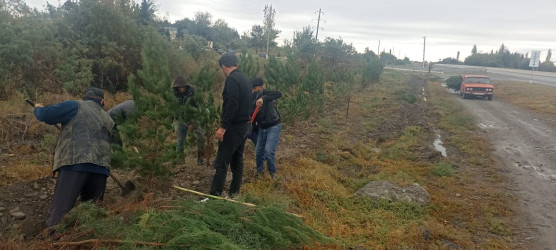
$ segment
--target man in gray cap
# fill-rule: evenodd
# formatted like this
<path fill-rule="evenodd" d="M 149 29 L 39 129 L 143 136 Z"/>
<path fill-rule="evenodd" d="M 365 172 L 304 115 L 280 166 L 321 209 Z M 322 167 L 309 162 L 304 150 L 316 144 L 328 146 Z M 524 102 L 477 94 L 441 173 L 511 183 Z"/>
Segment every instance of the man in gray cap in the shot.
<path fill-rule="evenodd" d="M 252 89 L 251 84 L 247 77 L 239 71 L 237 57 L 233 53 L 229 53 L 222 56 L 219 61 L 219 65 L 224 73 L 226 77 L 224 89 L 222 93 L 223 102 L 220 126 L 215 135 L 219 142 L 217 154 L 214 165 L 216 170 L 211 187 L 210 194 L 218 196 L 222 195 L 227 172 L 228 165 L 230 166 L 233 178 L 228 193 L 231 197 L 240 192 L 243 172 L 243 155 L 246 139 L 250 132 L 251 96 Z"/>
<path fill-rule="evenodd" d="M 46 223 L 50 234 L 56 232 L 52 227 L 60 223 L 62 219 L 74 206 L 79 195 L 83 202 L 91 201 L 95 202 L 103 200 L 111 160 L 110 141 L 110 136 L 114 123 L 108 114 L 103 110 L 104 102 L 104 96 L 103 91 L 97 88 L 89 88 L 84 93 L 82 101 L 66 101 L 46 107 L 40 104 L 35 104 L 34 114 L 37 119 L 50 125 L 61 124 L 61 128 L 55 151 L 53 167 L 53 172 L 58 174 L 53 200 Z"/>

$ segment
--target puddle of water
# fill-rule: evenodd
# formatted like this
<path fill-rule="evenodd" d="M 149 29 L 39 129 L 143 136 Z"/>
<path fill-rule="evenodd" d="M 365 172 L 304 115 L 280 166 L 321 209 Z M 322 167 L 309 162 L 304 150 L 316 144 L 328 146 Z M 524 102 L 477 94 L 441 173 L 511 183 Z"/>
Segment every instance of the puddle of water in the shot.
<path fill-rule="evenodd" d="M 434 140 L 433 145 L 435 149 L 441 153 L 443 157 L 447 157 L 447 155 L 446 148 L 442 145 L 443 143 L 439 134 L 437 134 L 437 138 Z"/>
<path fill-rule="evenodd" d="M 523 164 L 519 162 L 517 162 L 516 161 L 515 166 L 526 170 L 532 170 L 532 172 L 544 179 L 553 181 L 556 180 L 556 174 L 551 173 L 551 171 L 547 171 L 547 169 L 539 167 L 532 165 L 527 164 Z M 549 173 L 544 173 L 547 172 Z"/>

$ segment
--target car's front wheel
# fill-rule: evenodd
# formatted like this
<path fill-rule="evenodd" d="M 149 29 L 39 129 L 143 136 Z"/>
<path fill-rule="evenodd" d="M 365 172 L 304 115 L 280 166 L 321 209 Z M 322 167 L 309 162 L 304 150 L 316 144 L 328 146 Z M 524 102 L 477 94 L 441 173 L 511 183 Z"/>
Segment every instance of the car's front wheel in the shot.
<path fill-rule="evenodd" d="M 489 101 L 492 101 L 493 97 L 494 96 L 490 95 L 487 97 Z"/>

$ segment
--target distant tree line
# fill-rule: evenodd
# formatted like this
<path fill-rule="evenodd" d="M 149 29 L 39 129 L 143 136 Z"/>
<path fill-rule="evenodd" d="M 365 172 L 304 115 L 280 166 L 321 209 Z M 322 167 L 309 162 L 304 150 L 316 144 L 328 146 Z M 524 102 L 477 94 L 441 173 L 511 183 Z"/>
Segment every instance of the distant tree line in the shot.
<path fill-rule="evenodd" d="M 211 13 L 196 13 L 193 19 L 185 18 L 172 23 L 154 16 L 156 4 L 150 0 L 142 0 L 139 4 L 129 0 L 69 0 L 58 6 L 48 4 L 43 11 L 28 8 L 22 0 L 0 0 L 0 102 L 19 92 L 30 98 L 36 98 L 43 92 L 80 94 L 84 89 L 93 86 L 113 92 L 128 91 L 136 102 L 136 111 L 119 127 L 123 140 L 136 146 L 139 150 L 125 146 L 114 148 L 114 166 L 135 168 L 140 165 L 140 173 L 148 178 L 169 172 L 164 170 L 175 157 L 175 146 L 165 142 L 170 133 L 175 112 L 180 109 L 170 87 L 173 76 L 185 74 L 196 88 L 194 99 L 198 109 L 187 109 L 187 114 L 199 122 L 208 139 L 212 135 L 221 111 L 218 100 L 224 78 L 218 70 L 217 60 L 221 53 L 233 50 L 238 54 L 240 67 L 249 77 L 264 76 L 268 89 L 277 89 L 284 93 L 278 104 L 285 123 L 306 119 L 323 110 L 328 101 L 349 103 L 351 95 L 357 88 L 364 88 L 380 80 L 384 65 L 402 62 L 389 53 L 381 53 L 380 57 L 368 48 L 362 55 L 342 39 L 327 37 L 322 43 L 316 40 L 310 27 L 298 32 L 292 41 L 285 41 L 281 48 L 275 41 L 281 31 L 272 28 L 271 20 L 265 19 L 262 25 L 255 25 L 241 36 L 222 19 L 212 22 Z M 258 55 L 268 44 L 270 57 L 263 58 Z M 206 149 L 213 149 L 212 141 L 207 139 Z"/>
<path fill-rule="evenodd" d="M 127 91 L 129 78 L 143 67 L 141 54 L 147 34 L 152 30 L 165 39 L 160 39 L 166 55 L 170 75 L 185 74 L 195 77 L 208 61 L 215 61 L 219 53 L 234 50 L 242 54 L 253 53 L 252 76 L 264 76 L 264 68 L 259 66 L 269 63 L 256 54 L 269 46 L 271 55 L 281 58 L 281 63 L 294 63 L 299 70 L 298 80 L 312 69 L 323 68 L 324 81 L 356 81 L 362 84 L 381 77 L 362 79 L 362 75 L 382 73 L 382 65 L 408 63 L 409 59 L 399 60 L 389 53 L 381 53 L 380 57 L 369 49 L 360 54 L 341 38 L 326 37 L 322 43 L 316 40 L 312 29 L 308 26 L 297 32 L 291 41 L 285 40 L 283 47 L 278 47 L 277 40 L 281 32 L 266 23 L 272 20 L 262 20 L 262 25 L 256 24 L 248 31 L 241 35 L 222 19 L 212 20 L 212 15 L 207 12 L 196 13 L 193 19 L 186 18 L 173 22 L 156 17 L 156 3 L 151 0 L 136 2 L 128 0 L 101 1 L 95 0 L 65 1 L 59 7 L 47 3 L 44 10 L 31 9 L 21 0 L 0 0 L 0 55 L 2 59 L 0 66 L 0 99 L 5 99 L 17 90 L 33 97 L 36 93 L 65 91 L 76 94 L 92 85 L 112 92 Z M 372 60 L 375 69 L 371 70 L 369 64 Z M 314 63 L 319 67 L 308 67 Z M 359 77 L 350 78 L 351 74 Z"/>
<path fill-rule="evenodd" d="M 474 66 L 497 67 L 519 69 L 530 69 L 529 65 L 530 61 L 528 53 L 524 54 L 518 53 L 517 52 L 511 53 L 507 47 L 503 43 L 497 51 L 490 51 L 490 53 L 478 53 L 476 44 L 474 45 L 471 51 L 471 55 L 464 59 L 463 64 Z M 538 70 L 543 71 L 556 72 L 556 67 L 553 62 L 550 61 L 552 54 L 551 49 L 549 49 L 545 60 L 540 63 Z M 449 64 L 461 64 L 462 62 L 458 59 L 450 58 L 446 58 L 438 62 Z"/>

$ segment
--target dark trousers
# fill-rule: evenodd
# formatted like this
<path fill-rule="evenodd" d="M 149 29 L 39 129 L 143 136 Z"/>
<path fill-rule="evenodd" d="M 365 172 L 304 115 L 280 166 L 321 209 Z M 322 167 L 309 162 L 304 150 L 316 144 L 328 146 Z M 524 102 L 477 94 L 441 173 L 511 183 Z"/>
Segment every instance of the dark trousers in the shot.
<path fill-rule="evenodd" d="M 250 134 L 248 138 L 252 141 L 255 146 L 257 143 L 258 138 L 259 134 L 259 129 L 257 128 L 252 128 L 252 132 Z"/>
<path fill-rule="evenodd" d="M 246 139 L 250 132 L 251 124 L 249 123 L 240 124 L 232 125 L 225 133 L 222 142 L 219 142 L 217 155 L 215 161 L 215 168 L 216 170 L 211 187 L 210 193 L 211 195 L 220 196 L 223 191 L 229 164 L 233 176 L 229 191 L 229 195 L 232 196 L 239 193 L 241 187 L 244 163 L 243 162 L 243 155 Z"/>
<path fill-rule="evenodd" d="M 74 206 L 78 196 L 81 196 L 81 202 L 93 201 L 94 202 L 103 200 L 107 176 L 100 174 L 98 174 L 83 172 L 60 170 L 57 180 L 52 204 L 46 224 L 49 227 L 59 224 L 62 219 Z"/>

